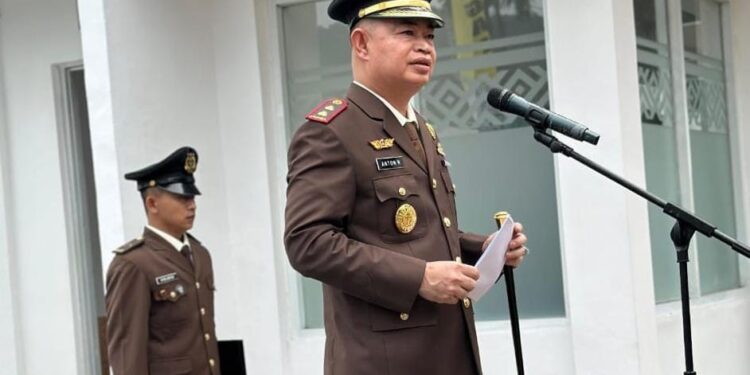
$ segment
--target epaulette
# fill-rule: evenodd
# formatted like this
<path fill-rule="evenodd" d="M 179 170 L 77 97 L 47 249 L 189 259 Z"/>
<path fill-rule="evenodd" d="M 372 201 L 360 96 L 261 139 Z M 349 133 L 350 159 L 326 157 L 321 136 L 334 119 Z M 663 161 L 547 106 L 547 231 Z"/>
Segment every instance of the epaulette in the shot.
<path fill-rule="evenodd" d="M 348 102 L 344 99 L 336 98 L 332 98 L 323 101 L 304 117 L 308 120 L 318 122 L 323 124 L 327 124 L 331 121 L 348 107 Z"/>
<path fill-rule="evenodd" d="M 126 243 L 114 250 L 113 249 L 113 253 L 120 255 L 124 254 L 138 247 L 144 243 L 144 239 L 142 237 L 138 237 Z"/>
<path fill-rule="evenodd" d="M 197 243 L 200 244 L 202 243 L 196 238 L 192 235 L 190 233 L 186 232 L 186 235 L 191 239 Z"/>

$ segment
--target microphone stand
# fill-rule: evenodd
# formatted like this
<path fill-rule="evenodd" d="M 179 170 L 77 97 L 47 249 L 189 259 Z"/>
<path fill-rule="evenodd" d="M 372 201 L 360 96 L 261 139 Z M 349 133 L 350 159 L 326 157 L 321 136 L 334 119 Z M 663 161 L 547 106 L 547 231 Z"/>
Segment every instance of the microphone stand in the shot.
<path fill-rule="evenodd" d="M 687 265 L 689 261 L 688 248 L 693 234 L 697 231 L 709 238 L 713 237 L 729 246 L 736 252 L 750 259 L 750 248 L 744 244 L 718 230 L 715 226 L 674 204 L 663 200 L 580 154 L 567 145 L 563 143 L 540 127 L 535 127 L 534 139 L 549 148 L 552 153 L 561 153 L 566 156 L 574 159 L 613 181 L 633 192 L 662 209 L 664 213 L 674 218 L 676 222 L 671 231 L 670 236 L 676 250 L 680 274 L 684 348 L 686 369 L 683 375 L 696 375 L 693 365 L 692 340 L 688 283 L 688 272 Z"/>
<path fill-rule="evenodd" d="M 506 282 L 506 288 L 509 310 L 516 365 L 518 374 L 525 375 L 524 368 L 520 332 L 519 316 L 518 311 L 516 297 L 513 271 L 513 267 L 508 265 L 504 265 L 503 272 Z M 499 212 L 494 215 L 498 230 L 500 229 L 508 215 L 506 212 Z"/>

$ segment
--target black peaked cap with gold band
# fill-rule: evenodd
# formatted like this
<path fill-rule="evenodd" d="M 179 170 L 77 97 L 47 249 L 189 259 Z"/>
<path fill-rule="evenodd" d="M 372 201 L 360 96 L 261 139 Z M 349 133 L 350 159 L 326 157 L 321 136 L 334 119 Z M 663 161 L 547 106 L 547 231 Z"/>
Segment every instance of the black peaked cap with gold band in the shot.
<path fill-rule="evenodd" d="M 424 18 L 432 21 L 434 27 L 438 28 L 443 27 L 444 23 L 441 17 L 433 12 L 429 0 L 393 0 L 389 1 L 375 0 L 333 0 L 328 8 L 328 15 L 333 19 L 349 25 L 351 29 L 360 20 L 366 18 Z"/>
<path fill-rule="evenodd" d="M 186 146 L 178 149 L 161 161 L 136 171 L 125 174 L 125 179 L 137 181 L 138 190 L 141 191 L 150 187 L 158 187 L 168 192 L 183 196 L 190 197 L 201 194 L 195 185 L 195 180 L 193 174 L 197 170 L 198 155 L 195 149 Z"/>

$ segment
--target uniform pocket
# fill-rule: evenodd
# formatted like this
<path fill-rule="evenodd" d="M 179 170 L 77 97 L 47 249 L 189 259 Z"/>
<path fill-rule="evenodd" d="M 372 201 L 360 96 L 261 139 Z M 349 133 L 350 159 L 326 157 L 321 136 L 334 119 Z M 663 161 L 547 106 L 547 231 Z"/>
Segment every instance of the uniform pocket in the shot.
<path fill-rule="evenodd" d="M 178 358 L 161 360 L 157 360 L 149 364 L 149 369 L 150 375 L 175 375 L 190 374 L 192 371 L 192 364 L 189 357 L 182 357 Z"/>
<path fill-rule="evenodd" d="M 194 310 L 189 303 L 187 296 L 187 286 L 181 282 L 166 284 L 152 287 L 152 303 L 149 324 L 152 336 L 163 338 L 170 338 L 179 333 L 189 321 Z"/>
<path fill-rule="evenodd" d="M 397 175 L 378 178 L 373 180 L 374 194 L 377 200 L 377 219 L 379 232 L 384 241 L 392 243 L 405 242 L 420 238 L 424 235 L 426 228 L 425 220 L 427 212 L 419 194 L 417 182 L 414 176 L 410 174 Z"/>

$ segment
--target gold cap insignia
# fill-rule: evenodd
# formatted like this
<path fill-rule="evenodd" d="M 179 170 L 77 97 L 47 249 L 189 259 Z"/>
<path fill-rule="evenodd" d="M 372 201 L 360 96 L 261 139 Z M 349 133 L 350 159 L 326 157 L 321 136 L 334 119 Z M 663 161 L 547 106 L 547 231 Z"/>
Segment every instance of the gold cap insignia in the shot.
<path fill-rule="evenodd" d="M 435 130 L 431 124 L 427 123 L 426 122 L 426 126 L 430 134 L 434 141 L 435 139 L 436 141 L 436 134 Z"/>
<path fill-rule="evenodd" d="M 380 150 L 392 148 L 394 143 L 394 139 L 392 138 L 386 138 L 384 139 L 378 139 L 370 141 L 369 144 L 376 150 Z"/>
<path fill-rule="evenodd" d="M 416 225 L 417 221 L 417 215 L 416 211 L 412 205 L 405 203 L 398 207 L 395 216 L 395 224 L 399 232 L 403 234 L 407 234 L 413 231 Z"/>
<path fill-rule="evenodd" d="M 191 152 L 189 152 L 186 157 L 185 162 L 184 168 L 187 173 L 192 174 L 196 171 L 197 167 L 197 158 L 195 153 Z"/>

